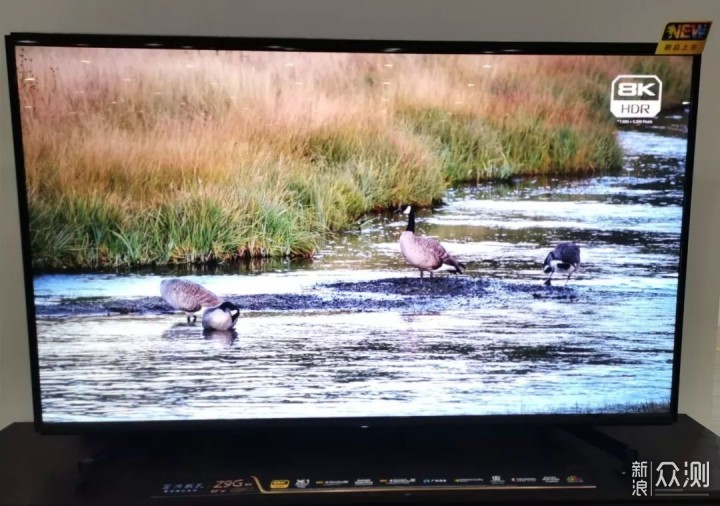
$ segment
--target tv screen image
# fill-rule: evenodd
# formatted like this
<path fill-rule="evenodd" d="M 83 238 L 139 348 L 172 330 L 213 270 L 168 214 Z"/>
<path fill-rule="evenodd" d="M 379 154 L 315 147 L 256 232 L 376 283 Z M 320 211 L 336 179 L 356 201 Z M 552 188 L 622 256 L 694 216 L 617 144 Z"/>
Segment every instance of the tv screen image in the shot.
<path fill-rule="evenodd" d="M 47 46 L 15 46 L 17 92 L 34 309 L 41 416 L 44 423 L 215 421 L 524 415 L 666 415 L 671 412 L 683 231 L 693 58 L 645 55 L 429 54 Z M 657 106 L 659 113 L 617 118 L 610 107 L 623 103 Z"/>

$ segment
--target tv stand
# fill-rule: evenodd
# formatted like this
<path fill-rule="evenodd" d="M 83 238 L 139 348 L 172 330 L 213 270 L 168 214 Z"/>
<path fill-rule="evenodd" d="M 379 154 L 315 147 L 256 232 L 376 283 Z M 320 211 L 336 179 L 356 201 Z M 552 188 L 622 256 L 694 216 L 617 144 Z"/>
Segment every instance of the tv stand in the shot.
<path fill-rule="evenodd" d="M 455 431 L 389 432 L 374 433 L 374 428 L 324 435 L 312 431 L 297 438 L 225 432 L 140 434 L 108 437 L 42 436 L 35 433 L 31 424 L 14 424 L 0 433 L 0 506 L 27 504 L 46 506 L 81 504 L 88 506 L 157 506 L 159 500 L 166 505 L 259 504 L 394 504 L 496 503 L 509 504 L 613 504 L 633 502 L 630 463 L 639 458 L 657 464 L 663 461 L 683 462 L 710 461 L 710 486 L 694 497 L 675 497 L 673 503 L 717 504 L 720 499 L 720 438 L 684 415 L 674 425 L 587 428 L 527 426 L 483 427 Z M 238 494 L 219 500 L 211 495 L 163 495 L 166 487 L 201 483 L 205 490 L 226 484 Z M 563 486 L 522 486 L 511 478 L 531 476 L 540 478 L 556 476 Z M 314 494 L 316 490 L 300 489 L 305 483 L 317 490 L 316 481 L 330 482 L 331 494 Z M 423 478 L 458 480 L 458 484 L 422 483 Z M 498 474 L 498 483 L 471 482 L 480 478 L 491 479 Z M 334 484 L 345 481 L 348 493 L 342 493 Z M 360 484 L 374 482 L 360 491 Z M 618 475 L 619 462 L 625 472 Z M 657 501 L 668 501 L 668 497 L 658 497 Z"/>
<path fill-rule="evenodd" d="M 561 430 L 617 459 L 621 462 L 620 467 L 618 471 L 620 475 L 627 476 L 631 468 L 633 462 L 639 460 L 639 452 L 636 448 L 632 447 L 613 437 L 595 427 L 577 425 L 579 426 L 563 426 L 558 428 Z"/>

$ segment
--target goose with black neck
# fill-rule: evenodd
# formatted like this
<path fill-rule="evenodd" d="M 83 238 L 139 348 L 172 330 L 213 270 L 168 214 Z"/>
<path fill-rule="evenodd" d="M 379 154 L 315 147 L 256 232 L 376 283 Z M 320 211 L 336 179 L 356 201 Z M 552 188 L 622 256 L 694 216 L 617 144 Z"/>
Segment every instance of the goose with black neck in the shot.
<path fill-rule="evenodd" d="M 410 205 L 402 206 L 396 212 L 408 215 L 408 222 L 406 230 L 401 235 L 399 241 L 400 248 L 404 257 L 409 264 L 419 269 L 421 282 L 425 272 L 429 272 L 432 279 L 434 272 L 440 270 L 443 266 L 447 266 L 451 267 L 454 273 L 461 274 L 466 266 L 460 262 L 447 252 L 447 250 L 435 239 L 428 237 L 420 236 L 415 233 L 415 209 Z"/>

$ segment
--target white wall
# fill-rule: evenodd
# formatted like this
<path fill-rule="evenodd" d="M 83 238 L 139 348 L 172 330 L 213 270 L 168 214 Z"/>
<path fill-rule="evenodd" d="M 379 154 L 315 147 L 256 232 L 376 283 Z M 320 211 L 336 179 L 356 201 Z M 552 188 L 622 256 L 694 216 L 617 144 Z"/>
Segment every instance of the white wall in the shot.
<path fill-rule="evenodd" d="M 720 24 L 720 3 L 716 0 L 491 0 L 204 0 L 129 0 L 117 1 L 79 0 L 4 0 L 0 6 L 0 34 L 19 31 L 99 33 L 356 38 L 555 41 L 603 41 L 656 42 L 667 21 L 711 19 Z M 710 425 L 714 353 L 720 280 L 716 257 L 720 251 L 720 169 L 717 132 L 720 113 L 720 26 L 716 26 L 706 49 L 702 79 L 692 211 L 680 399 L 680 409 L 705 424 Z M 0 72 L 0 292 L 0 427 L 12 421 L 32 418 L 21 268 L 21 259 L 5 63 L 2 57 Z"/>

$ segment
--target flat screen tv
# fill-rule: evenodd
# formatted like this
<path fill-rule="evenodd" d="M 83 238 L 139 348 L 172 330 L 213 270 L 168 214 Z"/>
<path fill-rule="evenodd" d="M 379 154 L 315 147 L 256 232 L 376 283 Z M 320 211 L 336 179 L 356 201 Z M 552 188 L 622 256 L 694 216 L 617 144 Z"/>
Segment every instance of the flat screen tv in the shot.
<path fill-rule="evenodd" d="M 6 37 L 18 185 L 36 425 L 45 432 L 218 427 L 337 427 L 538 422 L 573 424 L 669 423 L 676 417 L 692 162 L 700 56 L 656 56 L 653 44 L 481 43 L 62 35 L 23 33 Z"/>

